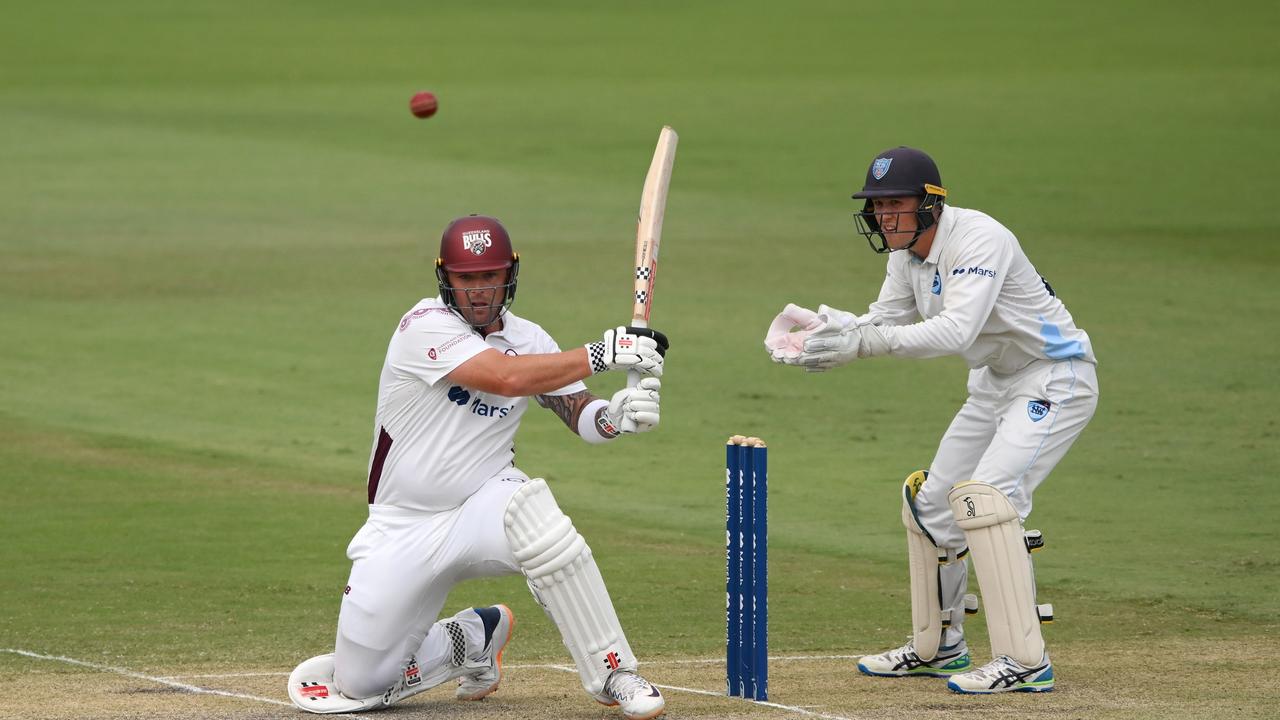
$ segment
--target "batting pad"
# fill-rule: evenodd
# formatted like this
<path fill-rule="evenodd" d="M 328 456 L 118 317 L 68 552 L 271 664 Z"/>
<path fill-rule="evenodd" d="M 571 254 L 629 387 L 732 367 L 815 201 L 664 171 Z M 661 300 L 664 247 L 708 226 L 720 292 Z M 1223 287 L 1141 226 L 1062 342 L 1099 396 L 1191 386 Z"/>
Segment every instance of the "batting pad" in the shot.
<path fill-rule="evenodd" d="M 295 706 L 309 712 L 321 714 L 359 712 L 384 707 L 384 695 L 363 699 L 351 699 L 341 694 L 334 684 L 335 658 L 333 653 L 313 657 L 302 663 L 293 670 L 288 681 L 288 694 Z"/>
<path fill-rule="evenodd" d="M 938 548 L 929 534 L 920 524 L 914 511 L 914 498 L 928 477 L 927 471 L 921 470 L 913 473 L 904 481 L 902 520 L 907 532 L 912 619 L 913 646 L 921 660 L 929 661 L 936 657 L 945 629 L 951 625 L 954 602 L 948 602 L 948 610 L 942 607 L 941 575 L 944 566 L 960 561 L 956 551 Z M 947 588 L 953 593 L 960 588 Z"/>
<path fill-rule="evenodd" d="M 541 478 L 530 480 L 511 496 L 504 519 L 505 530 L 512 552 L 523 571 L 533 592 L 561 633 L 565 645 L 576 663 L 583 686 L 591 695 L 601 695 L 607 677 L 617 668 L 636 669 L 637 663 L 624 634 L 591 551 L 568 517 L 561 511 L 545 481 Z"/>
<path fill-rule="evenodd" d="M 987 622 L 993 656 L 1007 655 L 1026 666 L 1037 666 L 1044 656 L 1044 645 L 1036 603 L 1031 563 L 1021 521 L 1016 510 L 1006 496 L 993 486 L 979 481 L 969 481 L 956 486 L 948 496 L 954 517 L 966 536 L 982 595 L 987 608 Z"/>

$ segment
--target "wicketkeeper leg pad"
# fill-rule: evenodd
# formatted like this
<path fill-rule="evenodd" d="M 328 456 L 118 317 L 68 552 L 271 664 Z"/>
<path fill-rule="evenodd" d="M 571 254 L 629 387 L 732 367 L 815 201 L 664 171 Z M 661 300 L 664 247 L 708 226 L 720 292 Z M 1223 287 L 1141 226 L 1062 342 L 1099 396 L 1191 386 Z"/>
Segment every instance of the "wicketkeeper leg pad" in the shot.
<path fill-rule="evenodd" d="M 963 551 L 939 548 L 916 516 L 914 499 L 928 477 L 927 471 L 921 470 L 913 473 L 904 481 L 902 519 L 906 530 L 909 560 L 913 645 L 918 656 L 926 662 L 936 658 L 946 629 L 954 623 L 957 628 L 963 623 L 963 597 L 968 570 L 949 573 L 947 578 L 943 578 L 944 572 L 957 563 L 963 564 Z"/>
<path fill-rule="evenodd" d="M 600 695 L 610 674 L 618 668 L 636 669 L 637 663 L 623 631 L 590 548 L 558 505 L 545 481 L 532 479 L 511 496 L 504 519 L 505 531 L 513 554 L 523 571 L 534 595 L 561 633 L 565 645 L 576 663 L 583 686 L 591 695 Z"/>
<path fill-rule="evenodd" d="M 1045 653 L 1028 546 L 1019 514 L 1007 497 L 994 486 L 978 481 L 969 481 L 958 485 L 950 492 L 949 499 L 956 522 L 965 533 L 987 612 L 987 622 L 993 656 L 1007 655 L 1027 667 L 1037 666 Z"/>

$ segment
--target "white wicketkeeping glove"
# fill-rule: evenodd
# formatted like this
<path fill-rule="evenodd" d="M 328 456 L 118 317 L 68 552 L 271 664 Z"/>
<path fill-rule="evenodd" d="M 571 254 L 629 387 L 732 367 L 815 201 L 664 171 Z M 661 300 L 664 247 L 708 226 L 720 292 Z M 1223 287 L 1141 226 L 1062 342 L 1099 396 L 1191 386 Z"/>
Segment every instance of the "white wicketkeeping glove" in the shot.
<path fill-rule="evenodd" d="M 810 332 L 818 326 L 817 320 L 818 314 L 809 309 L 789 303 L 773 320 L 766 334 L 764 344 L 772 360 L 777 363 L 786 363 L 799 357 L 803 349 L 804 340 L 809 336 Z"/>
<path fill-rule="evenodd" d="M 596 374 L 610 370 L 633 370 L 655 377 L 662 376 L 664 354 L 668 347 L 668 341 L 665 335 L 649 328 L 621 326 L 604 331 L 603 340 L 586 344 L 591 372 Z"/>
<path fill-rule="evenodd" d="M 660 381 L 657 377 L 646 377 L 641 379 L 636 387 L 623 388 L 613 395 L 605 412 L 610 422 L 617 428 L 629 427 L 623 422 L 624 418 L 634 424 L 636 433 L 652 430 L 659 423 Z"/>
<path fill-rule="evenodd" d="M 812 331 L 804 342 L 802 352 L 791 364 L 800 365 L 813 372 L 820 372 L 849 363 L 855 359 L 887 354 L 889 350 L 889 343 L 880 330 L 867 319 L 862 319 L 853 314 L 824 305 L 819 306 L 818 320 L 822 322 Z"/>

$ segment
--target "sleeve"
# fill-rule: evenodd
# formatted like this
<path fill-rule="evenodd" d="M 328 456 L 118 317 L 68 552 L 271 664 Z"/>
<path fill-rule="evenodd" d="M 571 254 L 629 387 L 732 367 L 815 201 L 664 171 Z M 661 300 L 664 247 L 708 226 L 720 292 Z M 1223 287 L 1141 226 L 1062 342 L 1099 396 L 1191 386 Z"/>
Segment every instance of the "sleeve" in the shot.
<path fill-rule="evenodd" d="M 927 358 L 960 353 L 971 346 L 988 320 L 1012 261 L 1013 253 L 1013 238 L 1002 228 L 979 228 L 957 239 L 955 254 L 945 253 L 938 270 L 947 278 L 943 292 L 943 306 L 939 314 L 924 321 L 901 327 L 882 327 L 881 331 L 889 342 L 889 354 L 902 357 Z"/>
<path fill-rule="evenodd" d="M 870 305 L 864 318 L 877 325 L 907 325 L 915 321 L 919 316 L 912 287 L 902 270 L 896 256 L 891 256 L 886 265 L 886 275 L 877 300 Z"/>
<path fill-rule="evenodd" d="M 549 354 L 561 352 L 560 348 L 553 338 L 539 326 L 535 325 L 534 340 L 533 344 L 535 352 L 539 354 Z M 557 396 L 568 395 L 589 390 L 582 381 L 576 381 L 561 388 L 542 394 L 550 396 Z"/>
<path fill-rule="evenodd" d="M 416 311 L 406 316 L 394 334 L 388 352 L 388 362 L 395 372 L 420 379 L 431 386 L 458 366 L 490 347 L 475 332 L 448 312 L 429 308 L 425 313 L 415 317 Z"/>

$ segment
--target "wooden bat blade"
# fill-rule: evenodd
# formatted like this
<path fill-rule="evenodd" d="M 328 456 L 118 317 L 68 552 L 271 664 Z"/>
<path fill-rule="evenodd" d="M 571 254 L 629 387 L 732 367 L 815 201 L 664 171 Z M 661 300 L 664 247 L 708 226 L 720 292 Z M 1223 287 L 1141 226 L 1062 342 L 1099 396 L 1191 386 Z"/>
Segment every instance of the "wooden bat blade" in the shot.
<path fill-rule="evenodd" d="M 670 178 L 675 158 L 678 136 L 671 127 L 666 126 L 661 131 L 643 188 L 637 223 L 637 231 L 635 257 L 635 276 L 632 324 L 638 326 L 647 326 L 650 316 L 655 278 Z"/>

